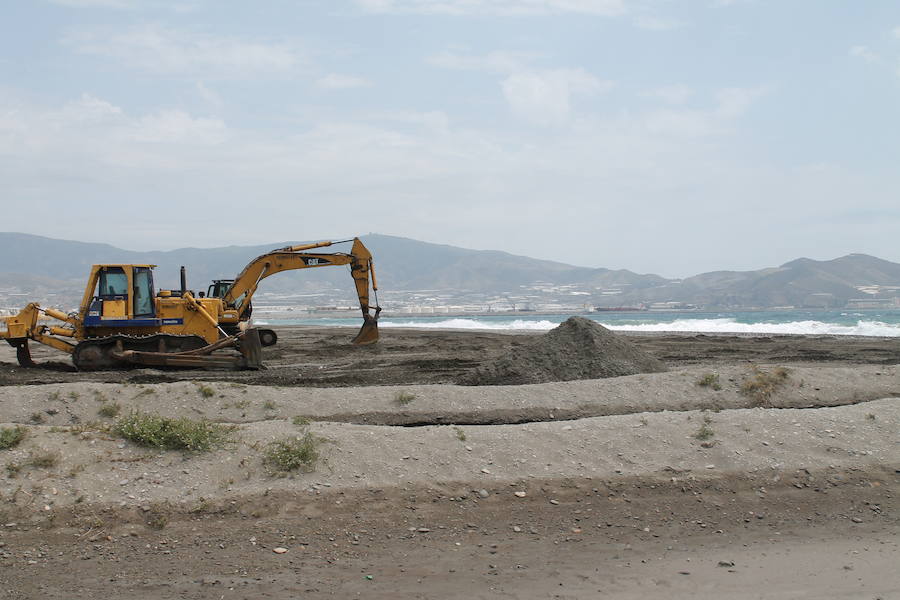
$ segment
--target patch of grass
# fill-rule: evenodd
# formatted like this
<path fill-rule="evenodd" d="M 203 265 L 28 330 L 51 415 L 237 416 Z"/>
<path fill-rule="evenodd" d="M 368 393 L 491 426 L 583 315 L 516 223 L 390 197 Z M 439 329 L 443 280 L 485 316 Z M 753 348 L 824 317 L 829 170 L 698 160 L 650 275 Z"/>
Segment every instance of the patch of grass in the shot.
<path fill-rule="evenodd" d="M 224 409 L 232 408 L 243 409 L 247 408 L 250 404 L 250 401 L 246 399 L 242 399 L 229 403 L 227 402 L 222 405 Z"/>
<path fill-rule="evenodd" d="M 100 390 L 92 390 L 93 396 L 94 394 L 94 399 L 99 402 L 104 402 L 106 401 L 106 397 L 104 393 Z"/>
<path fill-rule="evenodd" d="M 55 466 L 59 463 L 60 455 L 57 453 L 52 451 L 40 449 L 31 453 L 28 462 L 29 465 L 37 468 L 50 468 Z"/>
<path fill-rule="evenodd" d="M 700 441 L 705 441 L 711 439 L 716 434 L 710 426 L 712 422 L 712 418 L 708 415 L 704 415 L 703 422 L 697 432 L 691 436 Z"/>
<path fill-rule="evenodd" d="M 9 449 L 19 444 L 23 440 L 26 435 L 27 429 L 20 426 L 16 426 L 11 428 L 0 428 L 0 449 Z"/>
<path fill-rule="evenodd" d="M 771 405 L 769 401 L 773 393 L 789 379 L 790 370 L 784 367 L 776 367 L 768 372 L 753 365 L 750 376 L 743 381 L 740 388 L 740 392 L 744 395 L 754 399 L 757 406 L 770 407 Z"/>
<path fill-rule="evenodd" d="M 276 402 L 273 400 L 269 399 L 264 402 L 263 406 L 264 410 L 275 410 L 277 406 Z"/>
<path fill-rule="evenodd" d="M 60 398 L 60 393 L 57 389 L 56 391 L 51 392 L 48 397 L 50 401 L 58 401 Z"/>
<path fill-rule="evenodd" d="M 80 396 L 79 393 L 73 390 L 68 395 L 69 398 L 74 401 L 78 400 Z"/>
<path fill-rule="evenodd" d="M 39 412 L 34 412 L 29 416 L 30 421 L 35 424 L 40 424 L 44 422 L 45 418 L 43 414 Z"/>
<path fill-rule="evenodd" d="M 296 415 L 291 419 L 292 424 L 296 426 L 304 427 L 308 426 L 311 422 L 309 418 L 300 415 Z"/>
<path fill-rule="evenodd" d="M 876 420 L 877 416 L 873 413 L 869 413 L 865 416 L 870 420 Z"/>
<path fill-rule="evenodd" d="M 109 403 L 104 403 L 98 410 L 98 415 L 102 417 L 111 418 L 118 416 L 121 411 L 121 405 L 117 402 L 113 402 Z"/>
<path fill-rule="evenodd" d="M 216 392 L 213 388 L 207 385 L 203 384 L 197 384 L 198 390 L 201 395 L 205 398 L 208 398 L 214 396 Z"/>
<path fill-rule="evenodd" d="M 150 528 L 156 530 L 160 530 L 164 529 L 168 522 L 167 516 L 161 513 L 154 513 L 150 512 L 146 519 L 146 525 Z"/>
<path fill-rule="evenodd" d="M 134 397 L 136 398 L 147 395 L 152 395 L 156 393 L 155 389 L 151 388 L 144 388 L 139 391 Z"/>
<path fill-rule="evenodd" d="M 697 380 L 696 385 L 703 387 L 708 387 L 716 391 L 723 389 L 719 380 L 719 375 L 716 373 L 706 373 Z"/>
<path fill-rule="evenodd" d="M 311 472 L 315 470 L 316 465 L 320 458 L 319 446 L 326 440 L 307 431 L 303 435 L 293 438 L 275 441 L 267 445 L 263 453 L 263 463 L 272 475 L 282 474 L 297 470 L 304 472 Z"/>
<path fill-rule="evenodd" d="M 416 399 L 416 395 L 412 393 L 404 391 L 400 391 L 395 394 L 394 398 L 394 402 L 399 405 L 404 406 L 409 404 Z"/>
<path fill-rule="evenodd" d="M 186 418 L 169 418 L 154 414 L 149 414 L 133 411 L 129 415 L 119 418 L 113 430 L 116 434 L 140 445 L 170 450 L 207 451 L 225 442 L 236 427 L 203 420 L 197 421 Z"/>
<path fill-rule="evenodd" d="M 8 478 L 10 479 L 14 478 L 18 475 L 21 470 L 21 465 L 13 462 L 8 462 L 5 466 L 6 473 Z"/>
<path fill-rule="evenodd" d="M 466 441 L 467 437 L 464 431 L 459 427 L 454 425 L 453 429 L 458 440 L 461 441 Z"/>

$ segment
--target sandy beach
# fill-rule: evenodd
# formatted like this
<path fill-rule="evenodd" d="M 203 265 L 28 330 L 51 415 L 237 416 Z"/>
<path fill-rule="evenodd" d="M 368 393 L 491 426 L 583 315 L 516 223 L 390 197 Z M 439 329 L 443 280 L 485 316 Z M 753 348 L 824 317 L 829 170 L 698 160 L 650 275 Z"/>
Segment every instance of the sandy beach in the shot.
<path fill-rule="evenodd" d="M 652 598 L 894 598 L 900 593 L 900 339 L 823 336 L 627 335 L 627 341 L 666 364 L 667 372 L 527 385 L 456 385 L 479 364 L 531 343 L 538 334 L 383 329 L 379 345 L 349 347 L 350 329 L 279 328 L 279 345 L 264 351 L 265 372 L 130 370 L 76 374 L 64 356 L 35 348 L 33 353 L 44 369 L 19 369 L 11 348 L 0 349 L 0 427 L 28 429 L 22 442 L 0 453 L 0 586 L 10 598 L 92 598 L 109 595 L 148 598 Z M 166 451 L 142 447 L 115 434 L 114 422 L 135 410 L 234 426 L 227 441 L 209 452 Z M 262 462 L 266 444 L 308 432 L 322 441 L 315 471 L 276 475 Z M 763 380 L 771 384 L 763 389 L 747 384 Z"/>

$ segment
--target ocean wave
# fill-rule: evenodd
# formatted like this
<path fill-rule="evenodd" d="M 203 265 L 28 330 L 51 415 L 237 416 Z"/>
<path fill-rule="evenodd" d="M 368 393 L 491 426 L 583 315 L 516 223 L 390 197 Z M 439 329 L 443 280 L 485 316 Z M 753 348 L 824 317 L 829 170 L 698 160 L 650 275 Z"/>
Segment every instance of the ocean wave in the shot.
<path fill-rule="evenodd" d="M 741 323 L 732 318 L 720 318 L 716 319 L 679 319 L 668 322 L 629 324 L 608 324 L 599 322 L 610 329 L 620 331 L 651 332 L 731 333 L 746 334 L 794 334 L 817 335 L 849 335 L 891 337 L 900 337 L 900 324 L 891 324 L 878 321 L 859 321 L 854 325 L 848 325 L 811 320 L 776 323 L 761 322 L 755 323 Z M 453 318 L 439 321 L 381 321 L 380 326 L 388 328 L 465 329 L 498 330 L 524 330 L 545 331 L 555 328 L 559 323 L 547 320 L 537 321 L 531 320 L 496 321 L 464 318 Z"/>
<path fill-rule="evenodd" d="M 549 330 L 557 327 L 559 323 L 546 320 L 535 321 L 527 320 L 501 321 L 492 321 L 462 318 L 453 318 L 439 321 L 405 321 L 401 322 L 395 321 L 380 321 L 378 326 L 389 328 L 395 327 L 402 328 L 451 329 L 511 330 Z"/>

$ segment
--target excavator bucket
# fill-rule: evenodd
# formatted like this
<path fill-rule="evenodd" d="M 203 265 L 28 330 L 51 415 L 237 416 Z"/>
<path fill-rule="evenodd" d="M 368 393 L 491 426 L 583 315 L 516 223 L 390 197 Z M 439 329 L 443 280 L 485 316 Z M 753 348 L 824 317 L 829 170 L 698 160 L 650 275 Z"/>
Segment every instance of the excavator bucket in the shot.
<path fill-rule="evenodd" d="M 378 341 L 379 337 L 377 318 L 366 315 L 364 318 L 364 322 L 360 330 L 352 341 L 352 344 L 357 345 L 367 345 L 372 344 Z"/>

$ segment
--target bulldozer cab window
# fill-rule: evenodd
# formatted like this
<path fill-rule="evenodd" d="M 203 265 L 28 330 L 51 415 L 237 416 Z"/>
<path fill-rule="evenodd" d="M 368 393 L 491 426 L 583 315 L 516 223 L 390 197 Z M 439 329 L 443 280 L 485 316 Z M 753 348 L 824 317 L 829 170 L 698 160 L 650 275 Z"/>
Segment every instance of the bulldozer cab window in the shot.
<path fill-rule="evenodd" d="M 108 267 L 101 271 L 99 281 L 99 297 L 122 296 L 127 296 L 128 290 L 127 277 L 122 267 Z"/>
<path fill-rule="evenodd" d="M 147 268 L 137 267 L 134 272 L 134 316 L 146 316 L 154 314 L 153 293 L 152 271 Z"/>

